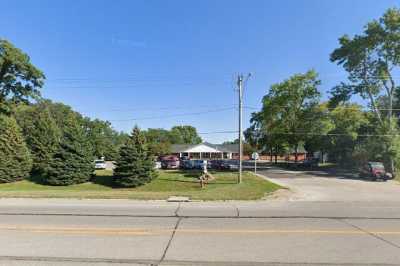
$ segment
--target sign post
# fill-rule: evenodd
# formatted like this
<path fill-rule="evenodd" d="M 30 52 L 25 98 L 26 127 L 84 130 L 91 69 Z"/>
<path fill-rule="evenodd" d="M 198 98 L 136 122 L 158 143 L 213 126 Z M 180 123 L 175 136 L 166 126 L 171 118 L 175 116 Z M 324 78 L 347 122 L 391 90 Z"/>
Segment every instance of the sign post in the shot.
<path fill-rule="evenodd" d="M 256 175 L 257 171 L 257 161 L 259 158 L 259 154 L 257 152 L 253 152 L 252 154 L 252 158 L 254 161 L 254 172 Z"/>

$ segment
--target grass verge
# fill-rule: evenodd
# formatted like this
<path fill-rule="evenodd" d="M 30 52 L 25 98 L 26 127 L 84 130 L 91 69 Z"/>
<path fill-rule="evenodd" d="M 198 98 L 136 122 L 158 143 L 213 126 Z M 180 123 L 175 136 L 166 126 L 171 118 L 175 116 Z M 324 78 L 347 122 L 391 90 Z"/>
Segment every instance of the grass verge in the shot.
<path fill-rule="evenodd" d="M 43 185 L 38 182 L 25 180 L 18 182 L 6 184 L 0 184 L 0 197 L 50 198 L 78 198 L 121 199 L 132 199 L 157 200 L 166 199 L 171 196 L 187 196 L 195 200 L 253 200 L 260 199 L 268 193 L 273 192 L 281 187 L 249 172 L 245 172 L 243 176 L 243 182 L 236 185 L 237 173 L 225 172 L 219 172 L 213 173 L 216 179 L 212 181 L 202 190 L 197 179 L 200 174 L 199 172 L 171 170 L 172 171 L 160 171 L 157 179 L 150 183 L 137 188 L 115 188 L 112 184 L 112 172 L 104 170 L 102 171 L 97 171 L 95 176 L 91 182 L 76 185 L 66 186 L 49 186 Z"/>

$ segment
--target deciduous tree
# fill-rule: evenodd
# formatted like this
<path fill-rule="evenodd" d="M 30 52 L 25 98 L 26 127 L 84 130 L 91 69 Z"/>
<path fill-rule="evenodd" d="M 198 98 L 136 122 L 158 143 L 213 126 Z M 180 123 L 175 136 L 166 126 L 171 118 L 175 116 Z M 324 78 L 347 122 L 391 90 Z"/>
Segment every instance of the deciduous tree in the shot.
<path fill-rule="evenodd" d="M 43 86 L 45 77 L 43 73 L 30 62 L 30 57 L 8 41 L 0 38 L 0 112 L 10 113 L 10 108 L 13 104 L 21 102 L 27 102 L 33 98 L 37 98 L 41 95 L 39 89 Z"/>
<path fill-rule="evenodd" d="M 256 116 L 256 122 L 259 128 L 263 131 L 266 136 L 271 136 L 268 140 L 270 146 L 283 147 L 286 142 L 295 152 L 295 160 L 298 161 L 298 148 L 300 144 L 304 143 L 308 134 L 316 127 L 312 126 L 313 120 L 309 118 L 311 110 L 317 106 L 320 96 L 318 89 L 320 82 L 315 71 L 311 70 L 303 74 L 297 74 L 280 83 L 272 85 L 268 94 L 263 99 L 263 106 L 261 111 Z M 279 139 L 279 142 L 274 141 Z"/>
<path fill-rule="evenodd" d="M 170 135 L 170 139 L 172 144 L 198 144 L 202 142 L 201 138 L 198 134 L 196 128 L 192 126 L 185 125 L 183 126 L 175 126 L 171 128 Z"/>
<path fill-rule="evenodd" d="M 329 133 L 329 142 L 327 146 L 330 158 L 333 161 L 342 164 L 348 164 L 352 162 L 352 157 L 359 140 L 360 131 L 368 122 L 366 115 L 362 110 L 361 106 L 354 104 L 343 104 L 338 106 L 329 113 L 332 120 L 334 127 Z"/>
<path fill-rule="evenodd" d="M 345 35 L 339 39 L 340 47 L 334 50 L 331 56 L 331 61 L 343 66 L 345 70 L 349 73 L 349 82 L 336 87 L 333 92 L 336 99 L 346 99 L 355 94 L 359 95 L 368 101 L 378 121 L 377 127 L 377 131 L 392 135 L 391 137 L 382 142 L 382 152 L 389 155 L 388 163 L 392 172 L 396 169 L 394 163 L 399 156 L 400 151 L 395 149 L 399 141 L 397 125 L 397 118 L 394 114 L 393 109 L 393 105 L 395 101 L 395 93 L 398 88 L 394 76 L 400 69 L 400 10 L 396 8 L 392 8 L 387 10 L 379 20 L 375 20 L 367 24 L 363 33 L 352 37 Z M 386 99 L 385 104 L 385 114 L 378 108 L 378 100 L 383 94 Z"/>

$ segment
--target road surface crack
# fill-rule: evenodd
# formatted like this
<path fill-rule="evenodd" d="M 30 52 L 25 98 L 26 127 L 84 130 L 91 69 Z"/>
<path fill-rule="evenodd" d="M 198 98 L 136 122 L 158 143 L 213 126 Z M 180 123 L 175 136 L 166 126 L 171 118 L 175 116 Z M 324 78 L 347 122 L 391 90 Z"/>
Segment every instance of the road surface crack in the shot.
<path fill-rule="evenodd" d="M 164 260 L 171 244 L 174 237 L 179 226 L 181 221 L 184 218 L 180 217 L 179 217 L 174 228 L 170 238 L 165 249 L 159 262 L 156 264 L 154 265 L 160 265 Z"/>
<path fill-rule="evenodd" d="M 234 206 L 236 210 L 237 219 L 238 218 L 240 217 L 240 211 L 237 205 Z"/>
<path fill-rule="evenodd" d="M 395 243 L 392 242 L 374 233 L 364 229 L 356 225 L 355 225 L 348 221 L 344 220 L 339 220 L 346 224 L 369 235 L 394 247 L 398 249 L 400 249 L 400 246 Z"/>
<path fill-rule="evenodd" d="M 179 217 L 179 211 L 181 206 L 181 202 L 179 202 L 177 207 L 174 213 L 175 216 L 178 217 Z"/>

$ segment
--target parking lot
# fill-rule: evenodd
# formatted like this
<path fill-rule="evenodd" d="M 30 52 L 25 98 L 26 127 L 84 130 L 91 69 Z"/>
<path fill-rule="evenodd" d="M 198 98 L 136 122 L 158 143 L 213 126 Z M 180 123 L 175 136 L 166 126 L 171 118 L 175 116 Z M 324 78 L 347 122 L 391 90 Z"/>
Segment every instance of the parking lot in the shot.
<path fill-rule="evenodd" d="M 316 171 L 296 171 L 283 169 L 274 167 L 261 170 L 258 173 L 268 178 L 272 181 L 289 188 L 291 192 L 286 195 L 287 199 L 291 201 L 349 201 L 347 202 L 368 201 L 372 202 L 381 201 L 400 201 L 400 183 L 396 181 L 392 180 L 384 182 L 377 182 L 359 179 L 356 173 L 346 172 L 324 171 L 320 170 Z"/>

